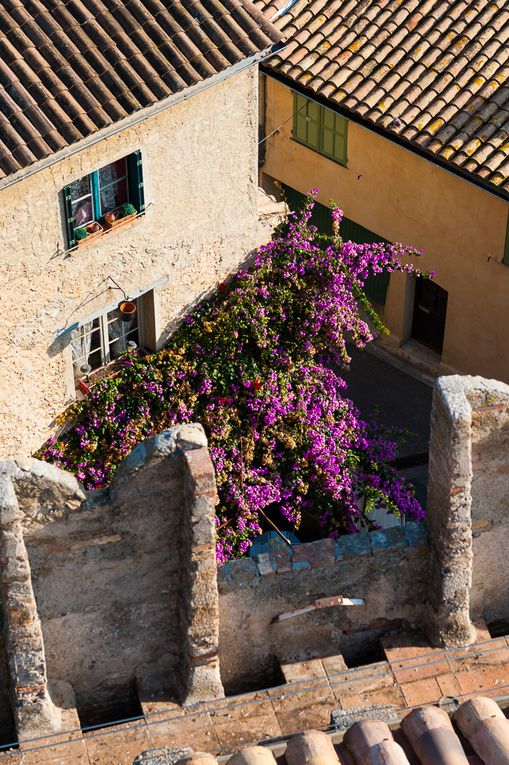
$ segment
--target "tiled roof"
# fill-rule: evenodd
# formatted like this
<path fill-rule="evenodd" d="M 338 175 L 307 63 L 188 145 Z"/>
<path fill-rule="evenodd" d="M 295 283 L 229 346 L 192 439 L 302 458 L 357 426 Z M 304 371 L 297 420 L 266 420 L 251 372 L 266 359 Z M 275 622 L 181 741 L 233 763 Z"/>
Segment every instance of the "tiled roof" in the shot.
<path fill-rule="evenodd" d="M 386 722 L 376 719 L 362 719 L 349 727 L 341 741 L 335 740 L 323 732 L 312 730 L 296 734 L 289 738 L 284 755 L 278 758 L 279 765 L 382 765 L 409 765 L 414 762 L 429 765 L 477 765 L 507 763 L 509 756 L 509 722 L 495 700 L 485 697 L 479 697 L 463 703 L 456 711 L 452 721 L 445 710 L 437 706 L 420 707 L 409 712 L 395 729 L 391 730 Z M 229 760 L 232 765 L 276 765 L 276 760 L 269 747 L 251 746 L 242 749 Z M 217 760 L 210 754 L 196 753 L 179 760 L 179 765 L 217 765 Z M 151 759 L 148 752 L 137 762 L 162 764 L 176 761 L 160 752 L 160 759 Z"/>
<path fill-rule="evenodd" d="M 393 136 L 408 142 L 437 160 L 473 177 L 477 182 L 507 193 L 509 186 L 509 3 L 490 0 L 297 0 L 275 23 L 288 40 L 288 46 L 265 65 L 311 92 L 328 99 Z M 287 0 L 256 0 L 257 6 L 271 19 L 288 4 Z"/>
<path fill-rule="evenodd" d="M 214 76 L 246 58 L 270 47 L 282 37 L 249 0 L 81 0 L 0 0 L 0 179 L 117 122 L 139 110 Z"/>

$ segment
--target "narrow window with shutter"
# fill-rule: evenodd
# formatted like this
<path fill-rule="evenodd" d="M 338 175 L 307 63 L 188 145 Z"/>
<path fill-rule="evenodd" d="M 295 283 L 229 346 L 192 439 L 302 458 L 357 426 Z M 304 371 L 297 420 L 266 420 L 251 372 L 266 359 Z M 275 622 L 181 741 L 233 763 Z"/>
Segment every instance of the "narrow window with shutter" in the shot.
<path fill-rule="evenodd" d="M 65 227 L 67 239 L 67 246 L 70 248 L 75 246 L 76 242 L 74 231 L 74 221 L 72 205 L 71 186 L 65 186 L 63 190 L 63 202 L 65 222 Z"/>
<path fill-rule="evenodd" d="M 142 165 L 141 151 L 137 150 L 127 158 L 128 164 L 129 191 L 130 197 L 130 201 L 137 210 L 138 214 L 144 212 L 145 207 L 144 198 L 144 191 Z"/>

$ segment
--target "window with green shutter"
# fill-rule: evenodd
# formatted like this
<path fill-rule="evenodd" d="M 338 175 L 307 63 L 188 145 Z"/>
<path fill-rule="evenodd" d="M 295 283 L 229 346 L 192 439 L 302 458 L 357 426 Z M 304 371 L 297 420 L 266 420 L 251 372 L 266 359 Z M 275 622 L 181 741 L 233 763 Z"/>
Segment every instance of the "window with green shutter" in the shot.
<path fill-rule="evenodd" d="M 83 230 L 98 223 L 104 227 L 111 227 L 111 223 L 104 225 L 110 215 L 126 209 L 130 209 L 130 214 L 133 215 L 132 208 L 123 208 L 128 204 L 133 206 L 136 214 L 143 213 L 145 209 L 141 155 L 141 151 L 137 151 L 72 182 L 63 189 L 63 200 L 68 248 L 72 248 L 83 235 Z"/>
<path fill-rule="evenodd" d="M 294 109 L 293 138 L 299 142 L 341 164 L 346 165 L 347 161 L 347 132 L 348 120 L 340 115 L 294 92 Z"/>

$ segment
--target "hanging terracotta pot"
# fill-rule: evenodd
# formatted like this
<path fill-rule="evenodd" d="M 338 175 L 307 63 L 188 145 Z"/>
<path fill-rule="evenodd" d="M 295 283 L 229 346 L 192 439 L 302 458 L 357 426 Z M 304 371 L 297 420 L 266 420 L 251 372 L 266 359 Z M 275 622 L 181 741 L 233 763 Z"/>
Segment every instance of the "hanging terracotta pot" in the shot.
<path fill-rule="evenodd" d="M 135 316 L 137 308 L 135 302 L 128 300 L 123 300 L 118 304 L 118 308 L 119 316 L 122 321 L 129 321 Z"/>

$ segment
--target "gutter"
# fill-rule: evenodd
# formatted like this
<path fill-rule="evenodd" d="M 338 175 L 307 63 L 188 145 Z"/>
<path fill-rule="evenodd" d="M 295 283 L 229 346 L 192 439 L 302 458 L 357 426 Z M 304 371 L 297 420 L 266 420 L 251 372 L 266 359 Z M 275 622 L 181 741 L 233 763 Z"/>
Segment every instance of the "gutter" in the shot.
<path fill-rule="evenodd" d="M 509 203 L 509 192 L 499 190 L 492 184 L 480 178 L 477 178 L 467 171 L 453 165 L 443 158 L 439 157 L 396 134 L 389 134 L 388 131 L 360 115 L 337 104 L 325 97 L 310 91 L 289 77 L 278 72 L 271 68 L 261 66 L 261 70 L 264 75 L 284 85 L 293 91 L 314 102 L 375 133 L 384 139 L 396 144 L 405 150 L 417 155 L 434 165 L 438 166 L 448 172 L 504 201 Z"/>
<path fill-rule="evenodd" d="M 265 61 L 275 54 L 281 51 L 286 45 L 280 42 L 274 44 L 270 47 L 238 62 L 225 70 L 201 82 L 142 109 L 138 110 L 132 114 L 113 124 L 101 129 L 73 144 L 45 158 L 35 162 L 27 168 L 21 169 L 0 182 L 0 191 L 28 178 L 37 173 L 77 153 L 144 121 L 189 98 L 227 80 L 231 77 Z"/>

